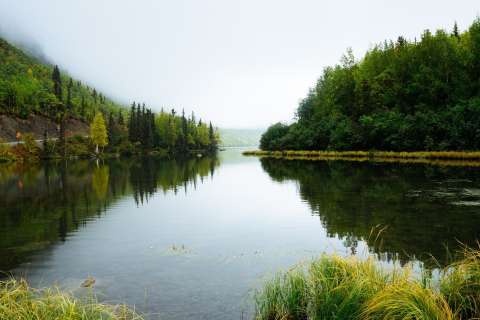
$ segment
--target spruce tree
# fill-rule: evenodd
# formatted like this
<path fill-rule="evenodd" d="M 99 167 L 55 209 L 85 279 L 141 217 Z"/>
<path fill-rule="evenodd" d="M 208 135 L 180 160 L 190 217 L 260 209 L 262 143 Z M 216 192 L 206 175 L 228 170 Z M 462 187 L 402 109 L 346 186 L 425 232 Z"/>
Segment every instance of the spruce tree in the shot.
<path fill-rule="evenodd" d="M 82 118 L 85 118 L 86 114 L 85 116 L 86 108 L 86 104 L 84 96 L 82 94 L 80 109 L 80 114 Z"/>
<path fill-rule="evenodd" d="M 73 109 L 72 100 L 72 94 L 73 82 L 71 78 L 70 79 L 67 88 L 67 100 L 66 104 L 67 110 L 71 111 Z"/>
<path fill-rule="evenodd" d="M 113 146 L 114 142 L 113 144 L 114 139 L 115 121 L 114 122 L 113 112 L 110 112 L 107 126 L 108 139 Z"/>
<path fill-rule="evenodd" d="M 118 116 L 118 120 L 117 120 L 119 125 L 121 126 L 125 125 L 124 124 L 123 112 L 120 110 L 119 109 Z"/>
<path fill-rule="evenodd" d="M 52 75 L 52 79 L 54 86 L 53 91 L 54 89 L 54 94 L 60 102 L 61 100 L 62 102 L 62 92 L 61 77 L 59 69 L 57 65 L 55 65 L 53 71 Z"/>
<path fill-rule="evenodd" d="M 129 134 L 129 139 L 131 142 L 135 142 L 135 134 L 136 128 L 135 130 L 136 122 L 136 104 L 137 103 L 133 102 L 131 108 L 129 120 L 128 130 Z"/>
<path fill-rule="evenodd" d="M 141 140 L 141 133 L 142 128 L 141 124 L 142 118 L 141 106 L 139 102 L 137 105 L 137 107 L 135 120 L 136 122 L 134 128 L 135 129 L 134 134 L 134 141 L 137 142 Z"/>
<path fill-rule="evenodd" d="M 457 22 L 455 22 L 454 25 L 452 35 L 458 39 L 460 38 L 459 33 Z"/>

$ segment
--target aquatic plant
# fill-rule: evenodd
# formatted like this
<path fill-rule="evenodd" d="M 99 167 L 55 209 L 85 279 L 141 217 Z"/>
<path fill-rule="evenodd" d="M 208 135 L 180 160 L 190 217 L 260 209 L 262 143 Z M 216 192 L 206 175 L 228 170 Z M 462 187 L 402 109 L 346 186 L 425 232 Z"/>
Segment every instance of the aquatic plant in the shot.
<path fill-rule="evenodd" d="M 324 255 L 308 264 L 308 268 L 303 264 L 297 266 L 284 273 L 280 273 L 266 283 L 255 295 L 257 320 L 287 319 L 295 320 L 314 319 L 432 319 L 440 320 L 461 319 L 478 319 L 480 314 L 480 250 L 467 249 L 461 260 L 450 265 L 440 272 L 438 281 L 433 281 L 431 274 L 420 277 L 411 270 L 410 266 L 395 266 L 390 271 L 383 268 L 378 261 L 371 257 L 365 260 L 354 257 L 344 257 Z"/>
<path fill-rule="evenodd" d="M 57 288 L 35 289 L 30 287 L 25 280 L 17 280 L 12 279 L 0 282 L 0 319 L 5 320 L 49 320 L 53 319 L 76 320 L 96 320 L 100 319 L 117 320 L 140 320 L 143 318 L 124 305 L 112 305 L 102 304 L 92 298 L 90 302 L 76 299 L 69 294 L 62 292 Z"/>

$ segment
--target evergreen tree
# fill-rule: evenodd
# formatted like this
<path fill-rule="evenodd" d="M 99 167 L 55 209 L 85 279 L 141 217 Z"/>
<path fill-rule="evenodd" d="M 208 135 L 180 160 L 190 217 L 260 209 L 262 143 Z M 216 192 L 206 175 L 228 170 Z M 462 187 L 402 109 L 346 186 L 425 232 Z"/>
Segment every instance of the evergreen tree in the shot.
<path fill-rule="evenodd" d="M 120 126 L 124 126 L 125 122 L 124 124 L 123 112 L 121 111 L 119 111 L 118 114 L 118 123 Z"/>
<path fill-rule="evenodd" d="M 54 86 L 53 88 L 54 94 L 60 102 L 61 100 L 62 102 L 62 88 L 61 77 L 59 69 L 57 65 L 55 65 L 53 71 L 52 75 L 52 79 Z"/>
<path fill-rule="evenodd" d="M 67 110 L 71 111 L 73 109 L 72 100 L 72 96 L 73 80 L 70 78 L 67 88 L 67 100 L 66 104 Z"/>
<path fill-rule="evenodd" d="M 209 124 L 209 143 L 210 147 L 212 150 L 216 150 L 218 146 L 218 142 L 217 140 L 216 133 L 211 122 Z"/>
<path fill-rule="evenodd" d="M 80 116 L 83 118 L 87 117 L 86 116 L 86 105 L 85 98 L 82 94 L 80 108 Z"/>
<path fill-rule="evenodd" d="M 116 144 L 114 142 L 114 138 L 115 124 L 114 117 L 112 111 L 111 113 L 110 111 L 109 116 L 107 127 L 108 140 L 112 145 Z"/>
<path fill-rule="evenodd" d="M 135 120 L 136 122 L 134 126 L 135 131 L 134 132 L 134 142 L 138 142 L 141 141 L 142 136 L 141 131 L 142 133 L 142 111 L 140 103 L 138 103 L 137 106 L 136 115 Z"/>
<path fill-rule="evenodd" d="M 456 21 L 454 24 L 452 35 L 458 39 L 460 38 L 458 26 Z"/>
<path fill-rule="evenodd" d="M 137 103 L 133 102 L 131 107 L 129 119 L 128 130 L 129 135 L 129 139 L 131 142 L 135 142 L 135 138 L 136 122 L 136 104 Z"/>

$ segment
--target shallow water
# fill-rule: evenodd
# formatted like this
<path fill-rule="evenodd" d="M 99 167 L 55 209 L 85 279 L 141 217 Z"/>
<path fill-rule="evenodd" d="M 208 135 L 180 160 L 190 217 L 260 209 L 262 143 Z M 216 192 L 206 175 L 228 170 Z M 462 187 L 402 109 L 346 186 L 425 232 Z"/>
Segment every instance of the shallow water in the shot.
<path fill-rule="evenodd" d="M 87 291 L 79 286 L 89 275 L 96 279 L 95 292 L 103 302 L 125 302 L 153 319 L 246 319 L 252 316 L 252 292 L 268 277 L 276 271 L 327 252 L 341 254 L 376 255 L 388 264 L 393 258 L 405 264 L 410 261 L 430 267 L 448 262 L 448 250 L 454 250 L 460 242 L 473 245 L 480 234 L 480 168 L 445 168 L 416 164 L 380 164 L 333 161 L 304 162 L 243 157 L 237 148 L 218 153 L 218 157 L 178 161 L 147 159 L 112 160 L 98 165 L 93 162 L 81 161 L 24 168 L 17 165 L 0 165 L 0 270 L 27 277 L 34 286 L 57 284 L 80 295 Z"/>

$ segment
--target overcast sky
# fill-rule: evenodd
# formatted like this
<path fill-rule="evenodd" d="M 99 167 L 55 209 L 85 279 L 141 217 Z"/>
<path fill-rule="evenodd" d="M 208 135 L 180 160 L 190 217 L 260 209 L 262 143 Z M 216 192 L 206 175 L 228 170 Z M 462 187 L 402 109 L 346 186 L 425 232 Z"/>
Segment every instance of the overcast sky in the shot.
<path fill-rule="evenodd" d="M 49 58 L 75 77 L 87 82 L 120 102 L 143 101 L 158 111 L 161 107 L 192 110 L 201 118 L 212 121 L 222 127 L 264 127 L 274 122 L 291 120 L 299 101 L 314 84 L 325 66 L 336 64 L 347 48 L 351 47 L 356 57 L 361 57 L 373 44 L 402 35 L 412 39 L 420 34 L 424 29 L 451 28 L 456 20 L 463 31 L 480 12 L 480 0 L 408 0 L 398 1 L 376 0 L 337 0 L 333 1 L 305 0 L 286 1 L 276 0 L 170 0 L 0 0 L 0 31 L 10 39 L 21 39 L 35 42 Z"/>

